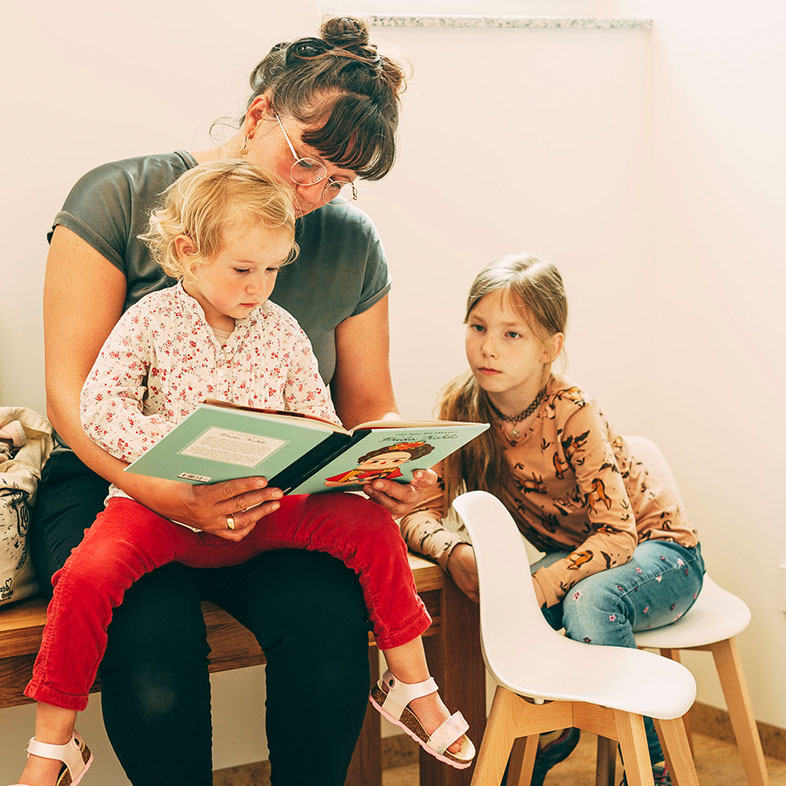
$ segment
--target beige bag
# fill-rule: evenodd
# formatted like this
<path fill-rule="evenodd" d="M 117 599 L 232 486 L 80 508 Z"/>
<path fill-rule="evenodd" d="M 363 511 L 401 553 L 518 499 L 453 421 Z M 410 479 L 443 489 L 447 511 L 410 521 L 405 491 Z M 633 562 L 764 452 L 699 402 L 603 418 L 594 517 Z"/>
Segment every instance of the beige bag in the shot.
<path fill-rule="evenodd" d="M 30 511 L 41 474 L 41 470 L 52 449 L 51 427 L 45 418 L 26 408 L 0 407 L 0 605 L 26 598 L 38 591 L 29 554 L 27 535 L 30 519 Z"/>

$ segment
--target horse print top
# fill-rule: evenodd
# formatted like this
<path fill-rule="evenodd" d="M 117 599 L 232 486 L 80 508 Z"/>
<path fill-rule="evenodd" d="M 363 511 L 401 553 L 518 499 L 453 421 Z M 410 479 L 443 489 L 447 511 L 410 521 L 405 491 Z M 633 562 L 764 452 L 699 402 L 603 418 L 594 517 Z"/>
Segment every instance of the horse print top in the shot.
<path fill-rule="evenodd" d="M 534 414 L 520 427 L 517 441 L 508 440 L 499 422 L 492 424 L 510 470 L 502 498 L 525 538 L 544 552 L 569 551 L 568 556 L 536 572 L 534 578 L 549 607 L 559 602 L 574 584 L 592 574 L 628 562 L 638 542 L 650 539 L 670 540 L 692 548 L 699 540 L 672 493 L 629 452 L 626 442 L 612 431 L 594 399 L 570 380 L 552 375 L 547 384 L 547 396 Z M 402 521 L 402 530 L 411 548 L 428 541 L 427 530 L 441 528 L 441 521 L 449 503 L 438 488 L 432 496 Z"/>

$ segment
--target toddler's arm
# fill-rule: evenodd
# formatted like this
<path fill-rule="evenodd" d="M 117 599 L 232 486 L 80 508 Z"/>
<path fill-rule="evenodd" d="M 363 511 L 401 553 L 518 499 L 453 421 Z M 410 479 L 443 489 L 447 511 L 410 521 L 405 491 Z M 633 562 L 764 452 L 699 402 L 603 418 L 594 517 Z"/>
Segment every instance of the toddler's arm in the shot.
<path fill-rule="evenodd" d="M 146 381 L 153 356 L 152 342 L 144 318 L 139 316 L 134 306 L 125 312 L 107 338 L 82 388 L 80 399 L 80 411 L 82 427 L 90 438 L 100 447 L 114 457 L 130 463 L 170 431 L 174 424 L 158 414 L 143 415 L 142 408 L 147 391 Z"/>
<path fill-rule="evenodd" d="M 319 373 L 318 362 L 310 342 L 302 328 L 293 319 L 292 346 L 290 353 L 290 361 L 284 391 L 286 409 L 295 412 L 301 412 L 325 419 L 341 425 L 340 421 L 331 400 L 330 395 Z"/>

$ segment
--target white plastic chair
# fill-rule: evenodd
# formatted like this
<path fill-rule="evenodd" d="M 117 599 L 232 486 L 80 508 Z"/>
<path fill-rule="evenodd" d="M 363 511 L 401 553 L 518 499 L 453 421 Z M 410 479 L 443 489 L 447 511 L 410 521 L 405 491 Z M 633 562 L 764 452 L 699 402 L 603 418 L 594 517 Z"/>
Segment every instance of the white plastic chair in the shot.
<path fill-rule="evenodd" d="M 678 621 L 667 626 L 635 633 L 637 646 L 660 650 L 662 655 L 679 662 L 679 650 L 695 650 L 710 651 L 713 655 L 749 786 L 769 786 L 770 782 L 759 736 L 737 648 L 735 637 L 747 627 L 751 619 L 750 610 L 741 599 L 718 586 L 709 576 L 705 575 L 702 591 L 692 608 Z M 682 504 L 675 479 L 662 453 L 654 442 L 642 436 L 626 435 L 625 440 L 633 455 L 642 461 L 652 475 L 665 483 Z M 613 783 L 614 756 L 611 754 L 609 772 L 605 779 L 598 778 L 598 783 Z"/>
<path fill-rule="evenodd" d="M 642 715 L 655 718 L 670 768 L 680 786 L 699 786 L 682 718 L 695 699 L 696 685 L 689 671 L 674 661 L 639 650 L 578 643 L 553 630 L 544 619 L 534 593 L 524 542 L 510 514 L 499 500 L 486 492 L 475 491 L 460 496 L 452 503 L 467 528 L 474 546 L 479 575 L 480 593 L 481 641 L 486 665 L 498 685 L 472 779 L 473 786 L 499 785 L 516 738 L 526 738 L 526 745 L 517 747 L 508 778 L 509 786 L 529 786 L 540 733 L 573 726 L 619 741 L 625 761 L 628 786 L 654 786 Z"/>

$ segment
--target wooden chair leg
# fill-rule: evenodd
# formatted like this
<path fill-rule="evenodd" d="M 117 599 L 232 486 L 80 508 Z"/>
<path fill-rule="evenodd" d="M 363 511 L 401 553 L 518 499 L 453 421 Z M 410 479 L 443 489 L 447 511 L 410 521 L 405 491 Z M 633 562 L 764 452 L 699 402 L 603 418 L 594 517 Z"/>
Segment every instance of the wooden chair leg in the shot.
<path fill-rule="evenodd" d="M 533 770 L 538 748 L 539 734 L 535 733 L 525 737 L 516 739 L 514 743 L 510 757 L 507 784 L 511 786 L 530 786 Z"/>
<path fill-rule="evenodd" d="M 615 786 L 616 754 L 616 741 L 602 736 L 598 734 L 597 741 L 596 774 L 596 778 L 595 782 L 596 786 Z"/>
<path fill-rule="evenodd" d="M 674 786 L 698 786 L 698 781 L 692 754 L 689 746 L 684 724 L 681 718 L 669 720 L 654 720 L 660 738 L 666 763 Z"/>
<path fill-rule="evenodd" d="M 368 705 L 366 714 L 359 738 L 348 769 L 345 786 L 382 786 L 381 733 L 381 714 Z M 369 647 L 369 662 L 372 687 L 379 679 L 379 650 L 375 647 Z"/>
<path fill-rule="evenodd" d="M 515 741 L 514 726 L 514 714 L 517 708 L 518 696 L 498 685 L 494 698 L 474 768 L 471 786 L 496 786 L 500 784 Z"/>
<path fill-rule="evenodd" d="M 652 770 L 642 716 L 615 710 L 614 715 L 628 786 L 654 786 Z"/>
<path fill-rule="evenodd" d="M 692 728 L 690 718 L 690 710 L 683 716 L 683 720 L 692 757 L 695 757 L 695 752 L 692 734 Z M 661 649 L 660 651 L 661 655 L 670 659 L 681 664 L 680 651 L 676 649 Z"/>
<path fill-rule="evenodd" d="M 743 765 L 749 786 L 770 786 L 770 780 L 767 771 L 763 751 L 744 676 L 735 640 L 731 638 L 712 645 L 709 648 L 713 655 L 726 701 L 730 719 L 742 760 Z"/>

